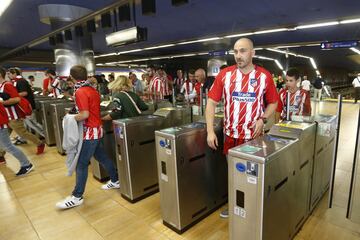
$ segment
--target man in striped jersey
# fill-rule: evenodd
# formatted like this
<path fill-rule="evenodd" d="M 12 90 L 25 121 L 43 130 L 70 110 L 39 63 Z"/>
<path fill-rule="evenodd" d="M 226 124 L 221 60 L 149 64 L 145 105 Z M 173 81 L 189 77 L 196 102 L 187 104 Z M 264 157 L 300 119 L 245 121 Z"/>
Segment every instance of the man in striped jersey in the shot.
<path fill-rule="evenodd" d="M 209 92 L 206 110 L 207 134 L 207 142 L 210 148 L 215 149 L 218 147 L 218 140 L 214 131 L 214 123 L 215 109 L 219 101 L 224 97 L 224 154 L 227 154 L 229 149 L 241 144 L 258 136 L 263 133 L 263 129 L 268 117 L 272 115 L 275 111 L 277 106 L 278 97 L 275 86 L 270 73 L 262 67 L 257 66 L 252 63 L 252 59 L 255 54 L 252 40 L 245 38 L 240 38 L 234 45 L 234 57 L 237 64 L 226 68 L 221 71 L 216 78 Z M 228 210 L 224 210 L 220 215 L 222 217 L 228 217 Z"/>
<path fill-rule="evenodd" d="M 280 100 L 278 104 L 275 117 L 275 121 L 278 122 L 280 118 L 282 120 L 286 119 L 287 105 L 287 93 L 290 93 L 290 101 L 289 108 L 290 116 L 294 115 L 301 116 L 307 116 L 311 114 L 311 110 L 310 97 L 306 90 L 298 88 L 298 84 L 300 81 L 300 75 L 297 69 L 292 68 L 288 70 L 286 74 L 286 78 L 285 82 L 286 84 L 286 88 L 280 90 L 279 95 Z"/>
<path fill-rule="evenodd" d="M 75 121 L 83 121 L 83 139 L 80 153 L 76 167 L 76 184 L 71 196 L 57 203 L 56 206 L 61 209 L 66 209 L 78 206 L 83 203 L 83 196 L 87 179 L 88 171 L 88 167 L 91 157 L 93 157 L 105 168 L 111 178 L 108 183 L 101 187 L 106 190 L 120 187 L 116 170 L 112 161 L 106 154 L 103 145 L 102 136 L 103 138 L 103 130 L 100 115 L 100 95 L 94 87 L 87 81 L 87 71 L 84 66 L 76 65 L 70 69 L 70 77 L 77 82 L 77 86 L 75 86 L 75 100 L 76 106 L 79 112 L 75 116 Z"/>
<path fill-rule="evenodd" d="M 61 85 L 61 81 L 60 77 L 56 76 L 56 74 L 54 70 L 47 70 L 47 73 L 49 77 L 51 80 L 49 88 L 49 91 L 55 99 L 56 98 L 61 94 L 61 88 L 60 83 Z"/>

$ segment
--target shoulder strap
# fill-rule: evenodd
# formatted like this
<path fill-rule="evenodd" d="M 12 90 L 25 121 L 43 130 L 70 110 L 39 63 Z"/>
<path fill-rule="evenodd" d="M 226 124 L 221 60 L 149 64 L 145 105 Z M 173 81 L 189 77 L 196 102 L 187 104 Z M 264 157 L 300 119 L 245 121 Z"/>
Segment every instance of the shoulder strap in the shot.
<path fill-rule="evenodd" d="M 134 101 L 128 93 L 124 91 L 120 91 L 123 93 L 128 97 L 133 104 L 138 113 L 141 114 L 141 111 L 138 107 Z"/>

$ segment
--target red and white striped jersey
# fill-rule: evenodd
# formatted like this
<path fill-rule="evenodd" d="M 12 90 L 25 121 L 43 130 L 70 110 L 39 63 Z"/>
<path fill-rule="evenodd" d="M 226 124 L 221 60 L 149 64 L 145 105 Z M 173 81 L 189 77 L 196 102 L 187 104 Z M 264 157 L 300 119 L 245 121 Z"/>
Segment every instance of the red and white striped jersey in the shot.
<path fill-rule="evenodd" d="M 303 116 L 304 115 L 310 115 L 311 113 L 310 95 L 305 91 L 307 90 L 299 89 L 295 92 L 290 94 L 290 104 L 289 108 L 290 116 L 293 115 Z M 277 112 L 281 113 L 281 119 L 286 119 L 287 103 L 287 94 L 288 90 L 286 89 L 281 89 L 279 93 L 279 99 L 277 108 Z"/>
<path fill-rule="evenodd" d="M 156 94 L 156 98 L 163 99 L 165 94 L 164 89 L 164 84 L 162 80 L 157 76 L 156 76 L 151 80 L 150 85 L 150 91 L 152 95 L 152 96 Z"/>
<path fill-rule="evenodd" d="M 2 103 L 0 103 L 0 129 L 3 129 L 8 127 L 7 124 L 9 121 L 7 113 Z"/>
<path fill-rule="evenodd" d="M 228 136 L 234 138 L 244 139 L 248 140 L 253 138 L 253 126 L 259 118 L 263 115 L 265 108 L 265 104 L 275 103 L 278 101 L 278 97 L 275 86 L 270 73 L 262 67 L 254 66 L 254 70 L 247 74 L 243 74 L 237 67 L 235 64 L 222 70 L 216 78 L 207 96 L 218 103 L 224 95 L 224 133 Z"/>
<path fill-rule="evenodd" d="M 0 84 L 0 92 L 8 94 L 10 98 L 20 97 L 17 90 L 14 86 L 12 82 L 6 81 Z M 5 106 L 5 109 L 8 116 L 9 120 L 15 120 L 20 118 L 24 118 L 26 116 L 22 116 L 18 114 L 16 105 L 12 105 L 14 106 Z"/>
<path fill-rule="evenodd" d="M 60 81 L 61 81 L 60 77 L 55 77 L 51 82 L 51 87 L 53 88 L 52 91 L 53 97 L 56 98 L 61 94 L 61 90 Z"/>
<path fill-rule="evenodd" d="M 168 81 L 168 77 L 166 76 L 159 78 L 162 80 L 163 86 L 163 92 L 164 96 L 167 96 L 172 94 L 172 89 L 170 89 Z"/>
<path fill-rule="evenodd" d="M 174 80 L 174 84 L 177 86 L 183 86 L 183 84 L 187 81 L 183 79 L 185 78 L 175 78 Z"/>
<path fill-rule="evenodd" d="M 184 95 L 188 95 L 193 92 L 193 83 L 188 80 L 186 81 L 182 84 L 182 86 L 180 92 L 181 93 L 186 94 Z"/>
<path fill-rule="evenodd" d="M 81 87 L 75 91 L 75 99 L 76 105 L 79 111 L 89 111 L 89 117 L 84 121 L 83 128 L 84 128 L 83 133 L 83 140 L 90 140 L 99 139 L 103 137 L 103 131 L 100 113 L 100 96 L 98 92 L 94 88 L 90 86 Z"/>

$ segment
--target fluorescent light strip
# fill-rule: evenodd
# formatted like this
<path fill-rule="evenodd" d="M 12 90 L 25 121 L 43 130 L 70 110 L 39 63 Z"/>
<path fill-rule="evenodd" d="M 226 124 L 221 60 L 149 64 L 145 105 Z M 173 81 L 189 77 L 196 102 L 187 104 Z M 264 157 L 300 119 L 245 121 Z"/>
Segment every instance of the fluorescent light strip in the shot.
<path fill-rule="evenodd" d="M 313 58 L 310 58 L 310 61 L 314 69 L 318 69 L 317 68 L 316 64 Z"/>
<path fill-rule="evenodd" d="M 250 32 L 246 33 L 244 33 L 229 35 L 223 37 L 225 38 L 229 38 L 242 37 L 247 36 L 254 35 L 254 32 Z"/>
<path fill-rule="evenodd" d="M 276 65 L 278 66 L 280 70 L 284 70 L 282 65 L 281 64 L 278 60 L 275 60 Z"/>
<path fill-rule="evenodd" d="M 269 48 L 265 49 L 273 52 L 275 52 L 284 54 L 288 53 L 286 51 L 277 49 Z"/>
<path fill-rule="evenodd" d="M 183 45 L 195 43 L 201 42 L 212 41 L 222 39 L 219 37 L 215 37 L 211 38 L 201 39 L 196 40 L 188 41 L 177 43 L 177 45 Z"/>
<path fill-rule="evenodd" d="M 271 58 L 258 55 L 255 55 L 254 57 L 259 59 L 266 60 L 274 61 L 276 59 Z"/>
<path fill-rule="evenodd" d="M 290 48 L 301 47 L 301 45 L 283 45 L 285 46 L 280 46 L 274 47 L 275 49 L 284 48 Z"/>
<path fill-rule="evenodd" d="M 355 48 L 351 48 L 349 49 L 358 54 L 360 54 L 360 50 L 359 50 Z"/>
<path fill-rule="evenodd" d="M 312 24 L 302 25 L 295 27 L 296 31 L 298 29 L 302 29 L 315 28 L 320 27 L 331 26 L 340 24 L 340 22 L 338 21 L 330 21 L 332 22 L 328 22 L 322 23 Z"/>
<path fill-rule="evenodd" d="M 320 70 L 316 70 L 316 73 L 318 76 L 321 75 L 319 71 Z"/>
<path fill-rule="evenodd" d="M 278 32 L 289 31 L 293 29 L 285 28 L 279 28 L 277 29 L 272 29 L 259 31 L 255 31 L 254 34 L 262 34 L 271 33 Z"/>
<path fill-rule="evenodd" d="M 14 0 L 3 0 L 1 1 L 0 10 L 0 16 L 2 15 L 12 2 Z"/>
<path fill-rule="evenodd" d="M 143 50 L 149 50 L 163 48 L 175 46 L 175 44 L 165 44 L 167 45 L 163 45 L 151 47 L 144 48 Z"/>
<path fill-rule="evenodd" d="M 344 20 L 340 21 L 340 24 L 346 24 L 355 23 L 359 23 L 360 22 L 360 18 L 356 18 L 358 19 L 354 19 Z"/>
<path fill-rule="evenodd" d="M 107 53 L 109 54 L 104 54 L 96 56 L 94 56 L 94 58 L 103 57 L 117 55 L 117 53 Z"/>
<path fill-rule="evenodd" d="M 144 50 L 145 49 L 135 49 L 126 51 L 118 52 L 117 55 L 124 54 L 128 53 L 137 52 Z"/>

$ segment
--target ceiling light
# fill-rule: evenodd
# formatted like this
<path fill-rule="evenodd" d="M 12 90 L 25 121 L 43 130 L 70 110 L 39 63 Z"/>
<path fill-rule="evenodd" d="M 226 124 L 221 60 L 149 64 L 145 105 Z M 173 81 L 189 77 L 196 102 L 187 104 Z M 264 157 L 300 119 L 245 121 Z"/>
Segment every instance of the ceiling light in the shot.
<path fill-rule="evenodd" d="M 356 18 L 358 19 L 354 19 L 344 20 L 340 21 L 340 24 L 343 24 L 356 23 L 360 22 L 360 18 Z"/>
<path fill-rule="evenodd" d="M 244 33 L 229 35 L 223 37 L 226 38 L 230 38 L 241 37 L 253 35 L 255 34 L 252 32 L 247 32 L 249 33 Z"/>
<path fill-rule="evenodd" d="M 283 70 L 283 66 L 281 64 L 278 60 L 275 60 L 276 65 L 278 66 L 280 70 Z"/>
<path fill-rule="evenodd" d="M 337 25 L 340 23 L 337 21 L 333 21 L 331 22 L 319 23 L 315 24 L 301 25 L 296 27 L 295 29 L 301 29 L 314 28 L 321 27 L 330 26 Z"/>
<path fill-rule="evenodd" d="M 222 39 L 219 37 L 211 37 L 213 38 L 208 38 L 195 40 L 182 42 L 178 43 L 178 45 L 183 45 L 188 44 L 201 42 L 212 41 Z"/>
<path fill-rule="evenodd" d="M 317 76 L 320 76 L 321 75 L 319 71 L 317 69 L 316 72 Z"/>
<path fill-rule="evenodd" d="M 258 31 L 254 32 L 254 34 L 260 34 L 271 33 L 278 32 L 287 31 L 291 29 L 285 28 L 279 28 L 277 29 L 273 29 Z"/>
<path fill-rule="evenodd" d="M 165 44 L 167 45 L 162 45 L 151 47 L 144 48 L 144 50 L 149 50 L 163 48 L 174 46 L 176 45 L 174 44 Z"/>
<path fill-rule="evenodd" d="M 359 50 L 355 48 L 351 48 L 349 49 L 358 54 L 360 54 L 360 50 Z"/>
<path fill-rule="evenodd" d="M 310 61 L 314 69 L 318 69 L 317 68 L 316 64 L 313 58 L 310 58 Z"/>
<path fill-rule="evenodd" d="M 270 48 L 265 49 L 267 50 L 279 53 L 286 54 L 287 54 L 287 52 L 283 50 L 276 49 Z"/>
<path fill-rule="evenodd" d="M 134 49 L 132 50 L 124 51 L 116 53 L 119 54 L 117 55 L 123 54 L 135 52 L 138 52 L 144 49 Z"/>
<path fill-rule="evenodd" d="M 14 0 L 2 0 L 2 2 L 0 6 L 0 16 L 2 15 L 12 2 Z"/>
<path fill-rule="evenodd" d="M 94 56 L 94 58 L 103 57 L 111 56 L 116 55 L 118 54 L 115 53 L 107 53 L 109 54 L 104 54 L 96 56 Z"/>
<path fill-rule="evenodd" d="M 285 45 L 283 46 L 279 46 L 273 47 L 277 49 L 280 48 L 289 48 L 302 47 L 299 45 Z"/>
<path fill-rule="evenodd" d="M 145 28 L 135 27 L 134 27 L 122 30 L 106 35 L 106 42 L 108 46 L 119 46 L 127 44 L 146 40 L 147 38 L 147 29 Z"/>

